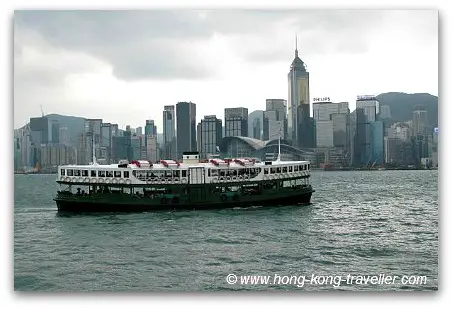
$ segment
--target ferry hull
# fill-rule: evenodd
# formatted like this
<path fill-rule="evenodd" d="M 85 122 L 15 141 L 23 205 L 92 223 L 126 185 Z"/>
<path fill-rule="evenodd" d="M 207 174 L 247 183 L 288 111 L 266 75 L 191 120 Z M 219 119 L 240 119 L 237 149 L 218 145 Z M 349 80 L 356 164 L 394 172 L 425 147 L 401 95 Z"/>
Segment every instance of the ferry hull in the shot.
<path fill-rule="evenodd" d="M 95 212 L 134 212 L 171 210 L 172 211 L 185 210 L 203 210 L 241 207 L 264 206 L 271 206 L 306 205 L 310 204 L 311 196 L 314 190 L 310 187 L 295 194 L 263 198 L 259 198 L 252 200 L 211 202 L 195 203 L 182 203 L 174 204 L 170 202 L 166 203 L 123 202 L 119 203 L 111 202 L 100 202 L 71 200 L 60 198 L 55 199 L 59 212 L 76 212 L 80 213 Z"/>

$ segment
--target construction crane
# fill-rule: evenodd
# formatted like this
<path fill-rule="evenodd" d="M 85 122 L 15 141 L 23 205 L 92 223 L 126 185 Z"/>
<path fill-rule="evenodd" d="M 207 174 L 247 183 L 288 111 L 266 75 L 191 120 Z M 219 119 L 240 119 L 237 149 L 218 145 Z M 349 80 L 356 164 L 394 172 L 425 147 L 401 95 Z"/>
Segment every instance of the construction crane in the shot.
<path fill-rule="evenodd" d="M 40 105 L 41 109 L 42 117 L 44 117 L 44 115 L 42 105 Z"/>

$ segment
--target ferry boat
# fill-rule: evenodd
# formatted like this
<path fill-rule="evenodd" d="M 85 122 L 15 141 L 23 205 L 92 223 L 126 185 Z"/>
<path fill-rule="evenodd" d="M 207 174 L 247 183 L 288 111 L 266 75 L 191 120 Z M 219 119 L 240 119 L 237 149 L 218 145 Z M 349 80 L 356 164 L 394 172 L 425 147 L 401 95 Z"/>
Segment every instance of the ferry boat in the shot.
<path fill-rule="evenodd" d="M 59 211 L 78 212 L 127 212 L 160 210 L 205 209 L 237 207 L 290 205 L 309 204 L 314 191 L 309 183 L 310 173 L 310 161 L 280 161 L 280 154 L 275 161 L 261 161 L 248 158 L 224 159 L 211 159 L 201 163 L 198 152 L 184 152 L 182 162 L 171 160 L 161 160 L 157 163 L 141 160 L 122 160 L 118 164 L 98 165 L 94 156 L 92 165 L 71 165 L 59 166 L 57 179 L 60 189 L 54 199 Z"/>

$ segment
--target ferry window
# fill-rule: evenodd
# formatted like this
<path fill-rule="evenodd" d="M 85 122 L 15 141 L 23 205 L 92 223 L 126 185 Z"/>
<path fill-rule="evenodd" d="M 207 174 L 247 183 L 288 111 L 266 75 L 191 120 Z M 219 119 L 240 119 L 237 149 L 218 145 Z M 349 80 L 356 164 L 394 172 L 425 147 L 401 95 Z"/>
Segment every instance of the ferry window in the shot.
<path fill-rule="evenodd" d="M 170 171 L 165 171 L 165 177 L 167 178 L 171 178 L 172 176 L 172 172 Z"/>
<path fill-rule="evenodd" d="M 179 170 L 175 170 L 174 172 L 173 170 L 173 177 L 175 178 L 179 178 L 180 176 L 180 171 Z"/>
<path fill-rule="evenodd" d="M 301 171 L 304 169 L 303 165 L 300 165 L 299 168 L 300 172 Z"/>
<path fill-rule="evenodd" d="M 287 167 L 283 167 L 282 170 L 283 168 L 282 172 L 285 173 L 287 172 Z"/>
<path fill-rule="evenodd" d="M 129 178 L 129 171 L 124 171 L 124 178 Z"/>
<path fill-rule="evenodd" d="M 186 170 L 182 170 L 182 177 L 187 177 L 186 173 L 187 175 L 186 171 L 187 172 Z"/>
<path fill-rule="evenodd" d="M 307 170 L 307 165 L 304 165 L 304 170 Z"/>
<path fill-rule="evenodd" d="M 277 169 L 277 173 L 281 173 L 281 168 L 279 166 Z"/>
<path fill-rule="evenodd" d="M 119 178 L 121 177 L 121 171 L 114 171 L 114 177 Z"/>
<path fill-rule="evenodd" d="M 294 170 L 295 172 L 298 171 L 298 165 L 296 165 L 295 167 L 294 165 Z"/>
<path fill-rule="evenodd" d="M 60 176 L 65 176 L 65 169 L 61 169 L 60 174 L 62 175 Z"/>
<path fill-rule="evenodd" d="M 219 170 L 215 169 L 212 169 L 211 174 L 213 176 L 218 176 L 219 172 L 218 174 Z"/>
<path fill-rule="evenodd" d="M 95 170 L 91 170 L 91 177 L 96 177 L 96 171 Z"/>
<path fill-rule="evenodd" d="M 98 171 L 98 177 L 105 177 L 105 171 Z"/>
<path fill-rule="evenodd" d="M 289 172 L 292 172 L 292 166 L 289 166 L 288 168 Z"/>
<path fill-rule="evenodd" d="M 271 174 L 275 174 L 276 172 L 276 168 L 271 168 Z"/>
<path fill-rule="evenodd" d="M 208 169 L 208 177 L 211 177 L 211 169 Z"/>
<path fill-rule="evenodd" d="M 106 171 L 106 176 L 109 177 L 113 177 L 113 172 L 111 171 Z"/>
<path fill-rule="evenodd" d="M 68 169 L 67 171 L 67 175 L 69 176 L 73 176 L 73 170 L 72 169 Z"/>
<path fill-rule="evenodd" d="M 74 170 L 74 176 L 81 176 L 80 170 Z"/>
<path fill-rule="evenodd" d="M 88 170 L 82 170 L 82 175 L 83 177 L 87 177 L 88 175 Z"/>
<path fill-rule="evenodd" d="M 308 171 L 310 168 L 310 164 L 308 164 L 307 167 Z"/>
<path fill-rule="evenodd" d="M 268 169 L 266 167 L 264 170 L 264 174 L 268 174 Z"/>

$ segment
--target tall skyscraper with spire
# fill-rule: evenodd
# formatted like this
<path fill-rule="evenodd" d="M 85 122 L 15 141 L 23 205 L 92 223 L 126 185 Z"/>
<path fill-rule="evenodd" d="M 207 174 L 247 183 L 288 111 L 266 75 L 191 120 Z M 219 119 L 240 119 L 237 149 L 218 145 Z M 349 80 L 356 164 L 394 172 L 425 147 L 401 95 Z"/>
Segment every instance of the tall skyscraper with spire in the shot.
<path fill-rule="evenodd" d="M 310 105 L 309 82 L 309 73 L 306 69 L 306 64 L 299 58 L 297 44 L 297 35 L 296 40 L 295 57 L 290 67 L 290 71 L 288 74 L 288 137 L 292 142 L 293 146 L 301 148 L 311 148 L 315 147 L 314 138 L 314 123 L 313 118 L 310 118 Z"/>

